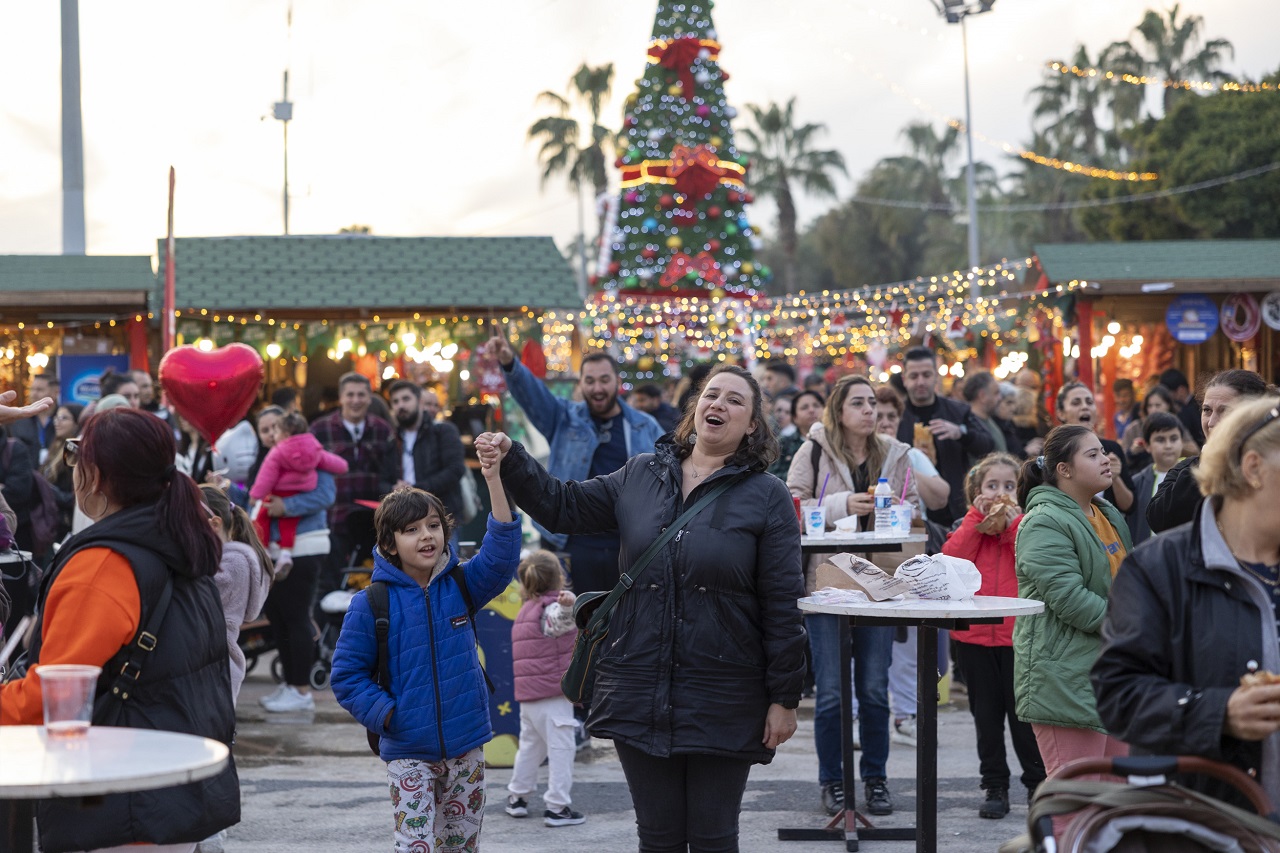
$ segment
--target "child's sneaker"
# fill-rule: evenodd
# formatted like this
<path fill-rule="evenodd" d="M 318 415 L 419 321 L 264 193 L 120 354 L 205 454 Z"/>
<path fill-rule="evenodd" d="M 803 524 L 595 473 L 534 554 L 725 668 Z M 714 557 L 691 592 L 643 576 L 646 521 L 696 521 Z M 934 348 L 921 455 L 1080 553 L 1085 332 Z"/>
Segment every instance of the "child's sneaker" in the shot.
<path fill-rule="evenodd" d="M 917 727 L 915 715 L 910 715 L 894 721 L 891 737 L 892 742 L 902 744 L 913 747 L 917 746 Z"/>
<path fill-rule="evenodd" d="M 293 564 L 293 559 L 291 549 L 281 548 L 278 557 L 275 562 L 276 574 L 278 578 L 283 579 L 291 569 Z"/>
<path fill-rule="evenodd" d="M 528 806 L 527 802 L 524 798 L 510 795 L 507 799 L 504 811 L 512 817 L 521 818 L 528 816 Z"/>
<path fill-rule="evenodd" d="M 549 827 L 554 827 L 576 825 L 584 824 L 586 819 L 582 814 L 572 810 L 569 806 L 565 806 L 557 811 L 553 811 L 549 809 L 544 811 L 544 824 Z"/>

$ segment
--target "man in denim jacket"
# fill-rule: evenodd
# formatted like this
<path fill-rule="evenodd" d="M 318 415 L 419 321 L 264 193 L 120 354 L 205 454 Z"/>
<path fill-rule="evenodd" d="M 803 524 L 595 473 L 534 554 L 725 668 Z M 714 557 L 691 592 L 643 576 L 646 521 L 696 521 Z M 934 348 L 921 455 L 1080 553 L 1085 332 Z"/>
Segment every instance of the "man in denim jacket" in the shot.
<path fill-rule="evenodd" d="M 495 336 L 489 343 L 489 351 L 502 365 L 508 389 L 533 425 L 551 444 L 547 470 L 560 480 L 582 481 L 618 470 L 633 455 L 650 452 L 663 431 L 654 418 L 627 405 L 618 397 L 619 379 L 615 360 L 602 352 L 590 353 L 583 358 L 579 388 L 583 400 L 578 402 L 557 398 L 517 358 L 507 339 Z M 551 533 L 535 523 L 545 548 L 568 553 L 575 593 L 610 590 L 617 584 L 619 539 L 617 530 L 569 535 Z"/>

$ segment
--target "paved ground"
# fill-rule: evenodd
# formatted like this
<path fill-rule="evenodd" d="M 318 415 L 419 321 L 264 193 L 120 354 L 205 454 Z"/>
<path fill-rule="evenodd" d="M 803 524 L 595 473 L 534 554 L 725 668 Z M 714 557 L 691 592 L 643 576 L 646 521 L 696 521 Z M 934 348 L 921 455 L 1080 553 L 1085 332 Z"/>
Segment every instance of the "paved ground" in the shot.
<path fill-rule="evenodd" d="M 261 663 L 245 684 L 240 696 L 238 741 L 235 750 L 242 786 L 243 822 L 230 830 L 225 849 L 230 852 L 291 853 L 302 850 L 329 853 L 389 849 L 391 817 L 384 765 L 368 751 L 364 730 L 354 723 L 327 691 L 319 694 L 314 716 L 267 715 L 256 700 L 274 687 Z M 488 776 L 490 794 L 481 846 L 486 853 L 564 853 L 568 851 L 634 851 L 637 847 L 630 797 L 615 753 L 607 742 L 595 741 L 592 749 L 581 752 L 575 769 L 574 806 L 589 817 L 583 826 L 547 829 L 538 818 L 512 819 L 501 810 L 510 770 L 491 767 Z M 753 769 L 744 800 L 741 828 L 741 850 L 804 853 L 842 850 L 836 842 L 778 842 L 778 827 L 819 827 L 827 820 L 818 803 L 810 701 L 802 705 L 799 731 L 770 766 Z M 982 820 L 976 816 L 982 796 L 978 787 L 974 729 L 969 713 L 961 707 L 946 706 L 939 713 L 939 851 L 991 851 L 1023 830 L 1027 807 L 1015 792 L 1013 812 L 1002 821 Z M 897 812 L 876 821 L 879 826 L 913 826 L 915 801 L 915 749 L 895 744 L 891 750 L 888 774 Z M 909 853 L 913 842 L 862 841 L 862 850 Z M 536 798 L 529 804 L 540 813 L 542 802 Z"/>

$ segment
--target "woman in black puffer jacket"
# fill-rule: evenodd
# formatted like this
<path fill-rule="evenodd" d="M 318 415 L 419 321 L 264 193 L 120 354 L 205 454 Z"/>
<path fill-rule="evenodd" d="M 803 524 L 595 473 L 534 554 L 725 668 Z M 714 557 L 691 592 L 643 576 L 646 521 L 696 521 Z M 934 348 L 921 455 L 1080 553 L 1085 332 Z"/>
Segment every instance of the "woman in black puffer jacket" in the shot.
<path fill-rule="evenodd" d="M 804 595 L 798 523 L 788 488 L 765 470 L 777 451 L 762 410 L 760 389 L 748 372 L 724 365 L 713 371 L 672 437 L 661 440 L 654 453 L 635 456 L 618 472 L 581 483 L 557 481 L 506 436 L 483 437 L 507 452 L 502 462 L 502 480 L 525 511 L 550 530 L 578 534 L 618 530 L 621 536 L 620 568 L 625 572 L 646 549 L 710 485 L 740 474 L 743 478 L 697 516 L 654 558 L 613 612 L 607 648 L 600 659 L 587 726 L 591 735 L 614 740 L 635 803 L 641 850 L 737 850 L 738 815 L 750 765 L 771 762 L 776 747 L 792 735 L 801 688 L 805 639 L 797 599 Z"/>

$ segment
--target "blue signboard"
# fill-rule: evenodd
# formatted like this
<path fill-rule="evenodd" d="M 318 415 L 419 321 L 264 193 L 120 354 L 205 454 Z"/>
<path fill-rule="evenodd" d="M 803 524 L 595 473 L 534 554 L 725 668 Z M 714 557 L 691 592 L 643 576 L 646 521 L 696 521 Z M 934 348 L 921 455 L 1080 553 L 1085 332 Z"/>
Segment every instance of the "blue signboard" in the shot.
<path fill-rule="evenodd" d="M 1215 333 L 1219 324 L 1219 316 L 1217 306 L 1211 298 L 1196 293 L 1175 297 L 1170 303 L 1166 313 L 1166 323 L 1173 337 L 1180 343 L 1193 345 L 1203 343 Z"/>
<path fill-rule="evenodd" d="M 59 403 L 77 403 L 83 406 L 100 398 L 99 378 L 109 368 L 118 373 L 126 373 L 129 369 L 129 360 L 127 355 L 63 355 L 58 357 L 58 373 L 61 391 Z"/>

